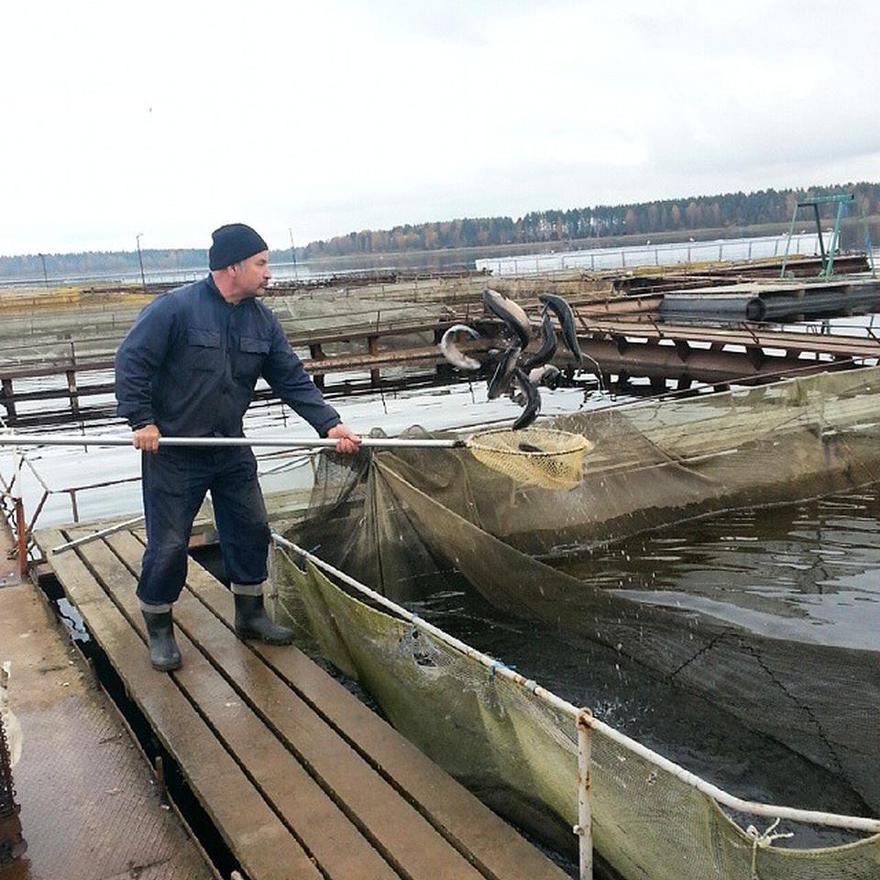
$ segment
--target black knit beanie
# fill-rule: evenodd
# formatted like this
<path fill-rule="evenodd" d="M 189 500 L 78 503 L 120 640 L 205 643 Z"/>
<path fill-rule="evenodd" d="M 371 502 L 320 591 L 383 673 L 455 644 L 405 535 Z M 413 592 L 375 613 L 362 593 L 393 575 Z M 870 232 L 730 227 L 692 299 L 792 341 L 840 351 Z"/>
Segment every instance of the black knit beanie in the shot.
<path fill-rule="evenodd" d="M 214 270 L 221 269 L 250 257 L 260 252 L 268 250 L 268 246 L 262 237 L 252 228 L 244 224 L 237 223 L 221 226 L 212 233 L 212 244 L 209 250 L 209 269 Z"/>

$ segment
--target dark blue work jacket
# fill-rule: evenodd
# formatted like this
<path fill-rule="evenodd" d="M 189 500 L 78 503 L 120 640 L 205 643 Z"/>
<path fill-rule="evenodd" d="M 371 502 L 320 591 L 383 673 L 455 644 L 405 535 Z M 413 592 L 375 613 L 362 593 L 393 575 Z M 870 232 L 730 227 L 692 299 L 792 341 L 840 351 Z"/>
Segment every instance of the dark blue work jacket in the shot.
<path fill-rule="evenodd" d="M 116 394 L 119 414 L 134 428 L 153 422 L 166 436 L 243 436 L 242 419 L 250 403 L 258 376 L 263 376 L 278 396 L 322 435 L 341 421 L 337 411 L 327 404 L 291 348 L 275 315 L 257 299 L 249 298 L 234 306 L 225 301 L 210 277 L 161 295 L 143 309 L 116 353 Z"/>

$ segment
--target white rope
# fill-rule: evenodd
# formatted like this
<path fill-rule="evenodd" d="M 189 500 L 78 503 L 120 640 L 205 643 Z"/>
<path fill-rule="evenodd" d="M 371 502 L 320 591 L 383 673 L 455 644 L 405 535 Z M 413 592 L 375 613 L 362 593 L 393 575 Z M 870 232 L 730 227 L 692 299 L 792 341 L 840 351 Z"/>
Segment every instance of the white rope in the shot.
<path fill-rule="evenodd" d="M 782 833 L 774 833 L 781 820 L 780 818 L 776 818 L 774 822 L 763 832 L 759 832 L 757 828 L 753 825 L 749 825 L 746 830 L 746 834 L 752 839 L 752 854 L 750 880 L 760 880 L 756 867 L 757 852 L 759 848 L 769 848 L 777 839 L 788 839 L 794 837 L 794 832 Z"/>

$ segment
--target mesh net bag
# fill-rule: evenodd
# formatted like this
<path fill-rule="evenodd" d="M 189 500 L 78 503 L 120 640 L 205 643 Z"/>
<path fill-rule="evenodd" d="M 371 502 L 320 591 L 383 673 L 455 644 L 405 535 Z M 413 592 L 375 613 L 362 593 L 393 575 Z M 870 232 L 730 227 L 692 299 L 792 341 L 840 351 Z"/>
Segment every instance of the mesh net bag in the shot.
<path fill-rule="evenodd" d="M 594 445 L 581 434 L 532 427 L 518 431 L 504 430 L 480 432 L 468 440 L 467 448 L 476 459 L 487 467 L 524 485 L 533 485 L 553 489 L 573 489 L 582 481 L 584 456 Z"/>

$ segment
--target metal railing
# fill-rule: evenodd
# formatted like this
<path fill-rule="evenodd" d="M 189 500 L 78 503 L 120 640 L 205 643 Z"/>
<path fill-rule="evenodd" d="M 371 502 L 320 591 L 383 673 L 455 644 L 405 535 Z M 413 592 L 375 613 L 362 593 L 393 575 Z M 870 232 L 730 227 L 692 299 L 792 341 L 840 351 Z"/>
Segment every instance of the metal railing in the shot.
<path fill-rule="evenodd" d="M 577 269 L 600 271 L 612 269 L 629 269 L 648 266 L 663 266 L 731 260 L 746 260 L 779 257 L 786 251 L 786 239 L 781 236 L 760 237 L 706 242 L 684 242 L 614 248 L 600 248 L 477 260 L 476 268 L 491 271 L 493 275 L 512 275 L 545 272 L 561 272 Z M 819 237 L 814 233 L 792 235 L 792 254 L 812 254 L 819 250 Z"/>
<path fill-rule="evenodd" d="M 494 675 L 501 676 L 568 718 L 574 724 L 578 761 L 578 820 L 572 829 L 579 839 L 580 880 L 591 880 L 593 875 L 591 781 L 592 733 L 597 732 L 729 809 L 752 815 L 875 834 L 880 833 L 880 819 L 842 815 L 750 801 L 732 795 L 597 719 L 588 708 L 575 706 L 500 662 L 457 639 L 278 534 L 272 533 L 274 546 L 290 550 L 422 631 L 486 667 Z M 277 584 L 272 584 L 272 591 L 277 594 Z M 277 566 L 272 566 L 272 575 L 276 574 Z"/>
<path fill-rule="evenodd" d="M 33 536 L 37 522 L 52 496 L 68 496 L 73 523 L 80 523 L 79 495 L 86 491 L 105 488 L 140 481 L 140 476 L 129 477 L 57 488 L 50 487 L 23 450 L 14 450 L 15 465 L 9 479 L 0 470 L 0 507 L 14 534 L 17 553 L 19 573 L 21 577 L 26 577 L 31 562 L 42 561 Z M 41 490 L 29 521 L 26 515 L 22 489 L 23 475 L 25 471 L 29 472 Z"/>
<path fill-rule="evenodd" d="M 13 534 L 19 575 L 26 578 L 31 564 L 45 561 L 34 539 L 37 524 L 51 498 L 57 496 L 66 496 L 71 514 L 70 522 L 80 524 L 80 496 L 85 492 L 122 486 L 133 483 L 140 483 L 142 479 L 140 475 L 60 487 L 51 487 L 37 469 L 25 450 L 13 447 L 14 464 L 9 478 L 0 470 L 0 513 L 6 520 Z M 315 452 L 297 452 L 293 454 L 286 450 L 265 452 L 257 455 L 259 477 L 269 476 L 282 471 L 311 465 L 313 472 L 317 466 Z M 31 475 L 39 488 L 39 494 L 29 519 L 26 513 L 22 484 L 25 471 Z M 121 523 L 116 521 L 106 529 L 95 532 L 88 540 L 134 524 L 141 519 L 142 515 Z"/>

